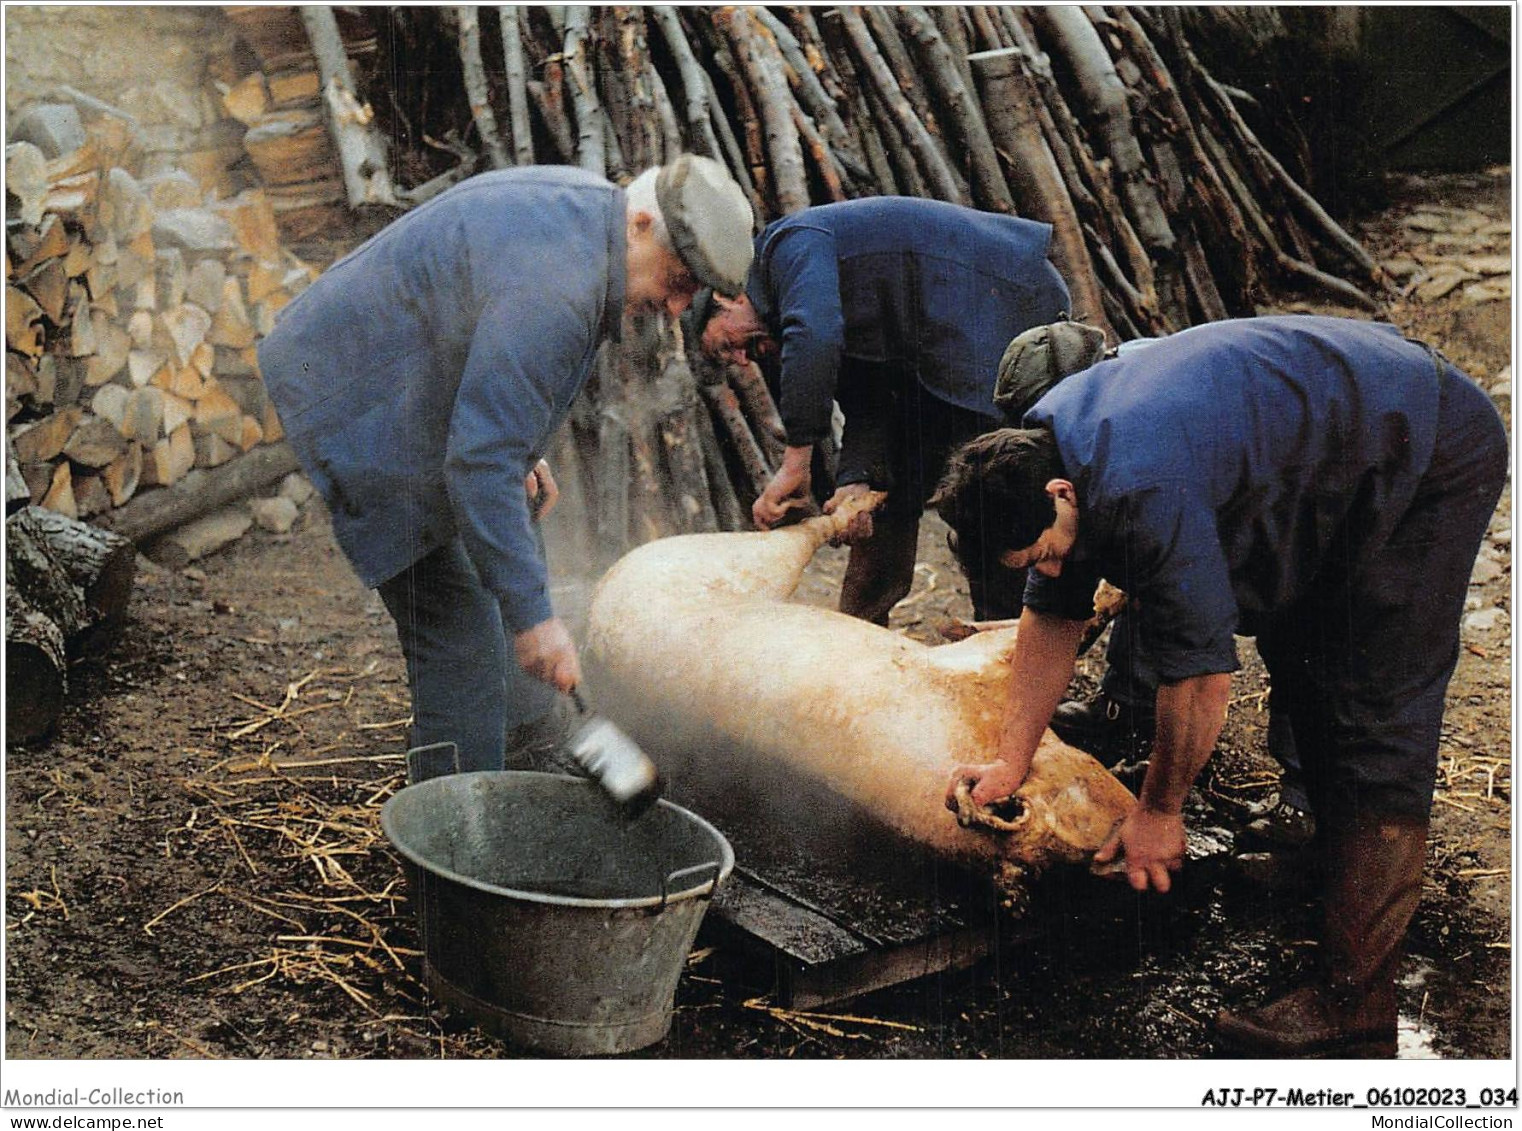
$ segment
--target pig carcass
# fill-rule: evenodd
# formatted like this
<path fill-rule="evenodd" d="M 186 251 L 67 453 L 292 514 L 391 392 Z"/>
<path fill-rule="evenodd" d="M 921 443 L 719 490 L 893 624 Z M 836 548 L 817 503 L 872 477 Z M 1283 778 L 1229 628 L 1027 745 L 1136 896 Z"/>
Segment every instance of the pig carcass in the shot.
<path fill-rule="evenodd" d="M 843 528 L 848 516 L 840 512 L 771 532 L 684 535 L 651 542 L 626 555 L 602 578 L 590 606 L 586 655 L 589 680 L 603 708 L 660 762 L 663 749 L 703 750 L 705 773 L 741 775 L 750 759 L 782 765 L 800 779 L 840 795 L 942 858 L 991 873 L 1007 894 L 1019 898 L 1026 872 L 1057 862 L 1085 863 L 1135 802 L 1131 794 L 1093 758 L 1047 734 L 1035 757 L 1029 777 L 1012 799 L 985 810 L 963 795 L 959 815 L 947 811 L 944 792 L 955 765 L 990 760 L 1010 685 L 1009 659 L 1017 630 L 1012 627 L 933 647 L 837 612 L 788 602 L 814 552 Z"/>

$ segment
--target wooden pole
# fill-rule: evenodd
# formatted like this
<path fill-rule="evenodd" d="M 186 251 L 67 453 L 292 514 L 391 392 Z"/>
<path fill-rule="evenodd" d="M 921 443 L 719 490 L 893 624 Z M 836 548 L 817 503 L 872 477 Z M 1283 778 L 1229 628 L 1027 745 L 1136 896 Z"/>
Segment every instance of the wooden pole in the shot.
<path fill-rule="evenodd" d="M 504 67 L 509 106 L 509 117 L 515 163 L 519 165 L 533 165 L 535 158 L 529 115 L 529 108 L 519 11 L 518 6 L 499 6 L 498 11 L 504 58 Z"/>
<path fill-rule="evenodd" d="M 387 165 L 383 138 L 372 126 L 372 111 L 359 101 L 349 63 L 332 9 L 328 6 L 302 5 L 299 12 L 319 69 L 328 126 L 340 159 L 349 207 L 371 204 L 399 206 Z"/>

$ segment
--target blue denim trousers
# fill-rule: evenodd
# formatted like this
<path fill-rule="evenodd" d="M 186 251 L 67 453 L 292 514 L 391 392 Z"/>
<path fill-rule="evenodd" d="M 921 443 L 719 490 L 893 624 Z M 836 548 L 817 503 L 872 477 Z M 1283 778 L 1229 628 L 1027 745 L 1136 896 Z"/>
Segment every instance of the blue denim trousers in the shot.
<path fill-rule="evenodd" d="M 503 769 L 506 738 L 517 727 L 543 719 L 554 705 L 555 690 L 525 673 L 515 659 L 511 636 L 505 629 L 500 604 L 483 586 L 459 539 L 455 539 L 376 588 L 395 623 L 406 663 L 413 710 L 410 744 L 414 747 L 443 741 L 457 744 L 462 771 Z"/>

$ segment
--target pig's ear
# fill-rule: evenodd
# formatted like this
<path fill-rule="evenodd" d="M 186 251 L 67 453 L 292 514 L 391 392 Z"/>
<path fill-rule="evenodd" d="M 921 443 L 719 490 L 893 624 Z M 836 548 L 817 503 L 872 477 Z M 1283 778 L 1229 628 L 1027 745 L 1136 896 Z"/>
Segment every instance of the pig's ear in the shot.
<path fill-rule="evenodd" d="M 965 828 L 999 834 L 1007 834 L 1017 831 L 1030 819 L 1031 811 L 1028 802 L 1017 793 L 984 806 L 973 801 L 969 790 L 959 785 L 956 794 L 958 824 Z"/>

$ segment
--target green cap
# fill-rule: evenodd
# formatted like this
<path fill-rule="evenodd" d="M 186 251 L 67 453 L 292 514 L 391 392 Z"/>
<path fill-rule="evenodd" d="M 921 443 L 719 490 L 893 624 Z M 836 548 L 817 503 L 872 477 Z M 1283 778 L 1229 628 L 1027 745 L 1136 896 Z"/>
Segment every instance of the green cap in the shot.
<path fill-rule="evenodd" d="M 707 157 L 685 154 L 660 169 L 655 184 L 656 198 L 676 253 L 699 283 L 727 295 L 737 295 L 743 288 L 753 253 L 752 236 L 753 212 L 744 192 L 721 163 Z"/>
<path fill-rule="evenodd" d="M 993 400 L 1008 419 L 1018 423 L 1027 411 L 1051 388 L 1066 376 L 1090 367 L 1102 358 L 1105 348 L 1105 331 L 1090 325 L 1073 321 L 1062 321 L 1029 329 L 1015 337 L 1007 347 L 999 364 Z"/>

